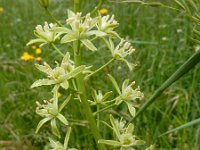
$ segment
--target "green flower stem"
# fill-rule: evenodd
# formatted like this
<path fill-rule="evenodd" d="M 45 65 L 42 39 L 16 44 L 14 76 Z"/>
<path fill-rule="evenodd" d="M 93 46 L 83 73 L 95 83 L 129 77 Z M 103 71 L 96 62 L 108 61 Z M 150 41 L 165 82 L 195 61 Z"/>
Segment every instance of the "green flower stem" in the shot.
<path fill-rule="evenodd" d="M 78 88 L 78 90 L 80 93 L 80 97 L 82 102 L 83 110 L 85 114 L 87 120 L 90 128 L 95 139 L 96 143 L 98 143 L 98 140 L 101 139 L 101 136 L 97 127 L 95 119 L 92 113 L 92 111 L 88 102 L 87 99 L 86 91 L 85 86 L 83 74 L 80 74 L 76 76 L 76 80 Z M 75 41 L 73 44 L 74 54 L 74 59 L 76 68 L 77 67 L 81 65 L 81 54 L 80 45 L 80 41 Z M 101 150 L 105 149 L 103 145 L 102 144 L 98 144 L 98 149 Z"/>
<path fill-rule="evenodd" d="M 62 56 L 64 57 L 64 54 L 52 43 L 51 42 L 52 47 Z"/>
<path fill-rule="evenodd" d="M 101 112 L 102 112 L 115 106 L 116 106 L 116 104 L 112 104 L 100 110 L 96 110 L 98 111 L 94 113 L 94 116 Z"/>
<path fill-rule="evenodd" d="M 57 25 L 62 26 L 64 26 L 60 23 L 59 22 L 52 14 L 48 8 L 45 8 L 45 9 L 47 13 L 51 18 L 53 21 L 57 23 Z"/>
<path fill-rule="evenodd" d="M 80 12 L 81 6 L 81 0 L 74 0 L 74 12 Z"/>
<path fill-rule="evenodd" d="M 147 109 L 149 105 L 153 103 L 163 92 L 166 88 L 167 88 L 173 83 L 180 78 L 186 73 L 190 71 L 191 69 L 195 67 L 195 65 L 199 63 L 200 61 L 200 50 L 198 51 L 189 58 L 178 70 L 168 78 L 169 79 L 165 81 L 159 88 L 160 89 L 157 89 L 150 99 L 146 101 L 146 103 L 140 108 L 136 114 L 137 115 L 133 118 L 132 118 L 130 122 L 131 122 L 137 118 L 142 112 Z"/>
<path fill-rule="evenodd" d="M 105 0 L 100 0 L 98 4 L 91 12 L 91 14 L 93 14 L 99 10 L 103 4 Z"/>
<path fill-rule="evenodd" d="M 90 78 L 90 77 L 98 72 L 107 66 L 116 59 L 113 58 L 111 59 L 105 64 L 98 69 L 93 72 L 90 74 L 86 76 L 86 79 Z"/>
<path fill-rule="evenodd" d="M 97 127 L 99 130 L 100 122 L 100 114 L 98 112 L 97 117 Z M 99 111 L 100 106 L 98 104 L 97 107 L 97 111 Z"/>

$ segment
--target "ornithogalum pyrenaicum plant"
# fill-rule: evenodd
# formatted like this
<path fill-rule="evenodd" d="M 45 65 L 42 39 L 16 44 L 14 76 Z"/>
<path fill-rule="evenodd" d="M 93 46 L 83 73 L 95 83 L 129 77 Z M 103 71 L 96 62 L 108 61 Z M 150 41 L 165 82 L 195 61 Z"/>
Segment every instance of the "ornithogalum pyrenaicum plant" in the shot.
<path fill-rule="evenodd" d="M 73 149 L 67 147 L 75 147 L 79 144 L 69 146 L 67 142 L 70 142 L 70 135 L 77 126 L 74 126 L 68 117 L 71 112 L 63 112 L 68 109 L 68 103 L 75 100 L 75 98 L 81 107 L 76 109 L 82 109 L 87 123 L 84 128 L 90 128 L 86 132 L 92 132 L 87 134 L 93 134 L 92 138 L 96 143 L 92 147 L 99 150 L 107 149 L 111 146 L 117 149 L 127 150 L 136 148 L 137 146 L 144 145 L 145 148 L 145 141 L 140 140 L 139 137 L 133 134 L 134 129 L 134 125 L 125 123 L 129 121 L 131 117 L 135 116 L 136 109 L 135 104 L 142 100 L 144 96 L 139 87 L 136 88 L 135 81 L 129 82 L 128 78 L 120 85 L 112 75 L 106 75 L 110 80 L 109 84 L 115 88 L 117 92 L 113 91 L 104 91 L 95 87 L 90 87 L 86 86 L 86 82 L 89 84 L 88 80 L 93 76 L 95 76 L 111 63 L 115 61 L 123 61 L 131 71 L 135 65 L 126 59 L 128 55 L 132 55 L 135 50 L 130 43 L 119 36 L 115 29 L 119 24 L 115 19 L 114 15 L 101 16 L 98 12 L 95 16 L 88 13 L 84 15 L 82 12 L 73 12 L 72 10 L 68 10 L 68 18 L 66 18 L 66 22 L 63 26 L 57 21 L 54 23 L 49 23 L 45 22 L 43 28 L 42 25 L 37 25 L 34 32 L 37 39 L 33 39 L 26 45 L 31 45 L 36 43 L 40 43 L 40 46 L 49 45 L 59 54 L 62 59 L 53 66 L 49 65 L 52 62 L 45 62 L 42 64 L 37 64 L 35 65 L 38 70 L 44 73 L 44 77 L 34 82 L 31 87 L 32 88 L 43 86 L 49 86 L 53 89 L 48 94 L 53 97 L 49 100 L 37 101 L 36 113 L 42 117 L 36 129 L 36 133 L 40 131 L 49 124 L 52 131 L 52 137 L 49 137 L 49 148 L 55 150 L 64 150 Z M 85 53 L 94 53 L 100 50 L 96 41 L 103 43 L 110 54 L 110 60 L 97 69 L 93 69 L 93 64 L 87 66 L 83 64 L 82 55 Z M 125 119 L 122 115 L 110 114 L 109 110 L 115 111 L 116 109 L 119 111 L 119 105 L 123 104 L 126 115 Z M 66 91 L 66 99 L 62 100 L 59 96 L 59 90 Z M 49 6 L 48 1 L 42 0 L 39 3 L 45 8 Z M 62 45 L 67 47 L 65 51 L 59 49 L 58 46 Z M 102 126 L 107 129 L 106 134 L 102 134 Z M 75 120 L 81 120 L 81 118 L 73 118 Z M 153 149 L 152 145 L 149 149 Z"/>

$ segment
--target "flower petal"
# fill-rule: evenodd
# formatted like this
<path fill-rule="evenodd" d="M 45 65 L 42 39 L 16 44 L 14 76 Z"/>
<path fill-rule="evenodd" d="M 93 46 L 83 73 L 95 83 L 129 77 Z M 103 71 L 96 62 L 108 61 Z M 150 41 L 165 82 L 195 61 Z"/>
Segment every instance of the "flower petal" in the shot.
<path fill-rule="evenodd" d="M 52 119 L 51 122 L 51 127 L 53 134 L 60 138 L 60 133 L 57 127 L 56 123 L 56 119 Z"/>
<path fill-rule="evenodd" d="M 63 115 L 59 113 L 57 116 L 57 117 L 63 124 L 68 125 L 69 125 L 68 121 L 66 119 Z"/>
<path fill-rule="evenodd" d="M 34 39 L 29 41 L 26 45 L 28 46 L 36 43 L 47 42 L 45 40 L 38 38 L 39 39 Z"/>
<path fill-rule="evenodd" d="M 52 118 L 46 118 L 42 119 L 38 124 L 35 132 L 36 134 L 42 126 Z"/>
<path fill-rule="evenodd" d="M 110 140 L 106 140 L 100 139 L 99 141 L 98 139 L 98 143 L 100 143 L 108 145 L 116 146 L 120 146 L 120 142 L 118 141 Z"/>
<path fill-rule="evenodd" d="M 78 39 L 72 34 L 67 34 L 64 36 L 63 37 L 61 40 L 61 43 L 65 43 L 72 42 Z"/>
<path fill-rule="evenodd" d="M 90 40 L 86 39 L 82 39 L 81 41 L 88 49 L 92 51 L 96 51 L 97 49 Z"/>
<path fill-rule="evenodd" d="M 56 84 L 56 81 L 48 79 L 40 79 L 36 81 L 31 85 L 31 88 L 33 88 L 45 85 L 49 85 Z"/>

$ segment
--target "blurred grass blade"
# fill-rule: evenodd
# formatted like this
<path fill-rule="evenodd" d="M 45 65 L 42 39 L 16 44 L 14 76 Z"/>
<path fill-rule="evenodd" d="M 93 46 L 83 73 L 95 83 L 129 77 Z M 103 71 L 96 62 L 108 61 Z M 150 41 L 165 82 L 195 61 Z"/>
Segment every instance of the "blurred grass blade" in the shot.
<path fill-rule="evenodd" d="M 193 31 L 196 35 L 200 36 L 200 31 L 199 31 L 195 29 Z"/>
<path fill-rule="evenodd" d="M 164 133 L 159 136 L 160 138 L 162 136 L 170 133 L 173 132 L 186 128 L 196 124 L 200 124 L 200 118 L 196 119 L 192 121 L 182 125 L 176 128 L 170 130 Z"/>
<path fill-rule="evenodd" d="M 180 78 L 186 73 L 190 71 L 191 69 L 195 67 L 195 65 L 199 63 L 200 61 L 200 51 L 198 51 L 190 57 L 177 71 L 168 78 L 169 79 L 165 81 L 160 87 L 160 88 L 157 89 L 150 99 L 146 101 L 146 103 L 142 106 L 141 107 L 136 114 L 137 115 L 133 118 L 132 118 L 130 122 L 132 121 L 139 116 L 142 112 L 146 110 L 148 106 L 154 102 L 162 93 L 166 88 L 167 88 L 173 83 Z"/>
<path fill-rule="evenodd" d="M 192 10 L 198 11 L 197 7 L 194 1 L 192 0 L 188 0 L 189 5 L 194 9 Z"/>
<path fill-rule="evenodd" d="M 200 40 L 196 40 L 198 39 L 191 38 L 192 41 L 200 45 Z"/>
<path fill-rule="evenodd" d="M 140 0 L 125 0 L 120 3 L 131 3 L 140 4 L 144 4 L 144 2 Z"/>
<path fill-rule="evenodd" d="M 178 6 L 184 10 L 186 10 L 183 4 L 178 0 L 174 0 L 174 1 Z"/>

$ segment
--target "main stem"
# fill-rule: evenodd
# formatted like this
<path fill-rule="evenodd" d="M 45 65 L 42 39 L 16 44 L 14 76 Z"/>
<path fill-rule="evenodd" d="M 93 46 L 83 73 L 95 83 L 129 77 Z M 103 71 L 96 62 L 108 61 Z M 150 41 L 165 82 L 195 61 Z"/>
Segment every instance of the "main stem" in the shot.
<path fill-rule="evenodd" d="M 85 114 L 87 120 L 90 128 L 94 137 L 95 141 L 97 144 L 99 150 L 104 150 L 105 148 L 103 144 L 98 144 L 98 140 L 101 139 L 101 136 L 97 127 L 94 116 L 93 117 L 92 111 L 88 102 L 87 99 L 86 91 L 85 86 L 83 74 L 79 74 L 78 76 L 77 74 L 76 80 L 78 88 L 78 90 L 80 93 L 80 97 L 82 101 L 82 105 L 84 109 L 83 110 Z M 77 67 L 81 65 L 81 56 L 80 41 L 78 40 L 73 42 L 74 56 L 74 60 L 76 68 Z M 80 12 L 81 2 L 81 0 L 74 0 L 74 9 L 75 13 Z"/>
<path fill-rule="evenodd" d="M 95 139 L 96 143 L 98 143 L 98 140 L 102 138 L 101 137 L 95 121 L 95 119 L 93 115 L 89 104 L 87 100 L 87 98 L 85 86 L 83 74 L 78 74 L 80 75 L 77 75 L 76 79 L 78 87 L 78 91 L 80 92 L 80 97 L 82 102 L 83 110 L 85 114 L 87 120 L 90 128 Z M 73 43 L 74 52 L 74 56 L 75 66 L 77 67 L 81 65 L 81 54 L 80 45 L 80 41 L 78 40 Z M 101 144 L 99 144 L 97 145 L 99 150 L 103 150 L 104 148 L 105 147 Z"/>

